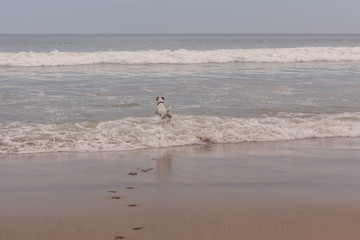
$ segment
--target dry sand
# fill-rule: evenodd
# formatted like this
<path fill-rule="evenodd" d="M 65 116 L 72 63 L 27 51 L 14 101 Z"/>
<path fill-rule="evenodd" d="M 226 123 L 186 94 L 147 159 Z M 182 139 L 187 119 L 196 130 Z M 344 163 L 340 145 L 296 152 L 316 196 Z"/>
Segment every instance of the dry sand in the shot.
<path fill-rule="evenodd" d="M 161 149 L 153 149 L 114 153 L 70 154 L 66 153 L 18 155 L 0 155 L 0 240 L 22 239 L 33 240 L 132 239 L 185 239 L 272 239 L 276 240 L 307 239 L 360 239 L 360 139 L 354 138 L 337 139 L 319 139 L 283 142 L 255 143 L 192 146 Z"/>

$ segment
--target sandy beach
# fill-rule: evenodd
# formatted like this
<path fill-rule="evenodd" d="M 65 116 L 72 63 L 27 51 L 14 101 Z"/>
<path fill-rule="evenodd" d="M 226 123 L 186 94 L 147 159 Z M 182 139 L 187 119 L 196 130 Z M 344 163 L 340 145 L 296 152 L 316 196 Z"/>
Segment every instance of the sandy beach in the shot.
<path fill-rule="evenodd" d="M 360 138 L 329 138 L 293 141 L 254 143 L 204 145 L 117 152 L 97 153 L 15 154 L 0 154 L 0 239 L 13 240 L 17 239 L 38 240 L 73 240 L 155 239 L 165 240 L 170 239 L 249 239 L 303 239 L 360 239 Z"/>

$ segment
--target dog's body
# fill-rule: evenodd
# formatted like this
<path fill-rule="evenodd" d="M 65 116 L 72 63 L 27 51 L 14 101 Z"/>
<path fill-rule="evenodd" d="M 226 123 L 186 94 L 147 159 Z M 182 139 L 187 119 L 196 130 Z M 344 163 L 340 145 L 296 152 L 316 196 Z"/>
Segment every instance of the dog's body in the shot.
<path fill-rule="evenodd" d="M 167 121 L 165 122 L 170 122 L 172 116 L 170 112 L 171 108 L 170 106 L 166 111 L 164 103 L 165 98 L 163 97 L 158 97 L 156 98 L 157 102 L 157 109 L 156 114 L 158 114 L 161 118 L 162 119 Z"/>

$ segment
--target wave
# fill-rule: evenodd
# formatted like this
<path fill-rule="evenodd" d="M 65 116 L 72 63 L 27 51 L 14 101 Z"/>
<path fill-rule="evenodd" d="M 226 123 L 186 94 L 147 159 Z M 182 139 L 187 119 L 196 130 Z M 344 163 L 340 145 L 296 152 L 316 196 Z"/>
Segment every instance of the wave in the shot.
<path fill-rule="evenodd" d="M 56 152 L 88 152 L 119 151 L 140 149 L 214 143 L 230 143 L 276 141 L 281 141 L 312 138 L 339 137 L 360 137 L 360 113 L 344 113 L 340 114 L 324 114 L 305 117 L 300 115 L 285 115 L 281 117 L 251 118 L 240 118 L 205 116 L 174 116 L 174 120 L 169 124 L 164 123 L 156 117 L 146 118 L 127 118 L 114 121 L 96 122 L 68 123 L 48 124 L 18 122 L 0 123 L 0 153 L 33 153 Z"/>
<path fill-rule="evenodd" d="M 255 63 L 279 63 L 302 62 L 325 61 L 360 61 L 360 47 L 301 47 L 299 48 L 277 48 L 245 49 L 218 50 L 204 51 L 182 49 L 173 51 L 169 50 L 160 50 L 136 51 L 132 52 L 128 51 L 110 51 L 88 52 L 62 52 L 58 51 L 46 52 L 20 52 L 16 53 L 0 52 L 0 66 L 25 66 L 29 67 L 36 66 L 64 66 L 79 65 L 102 64 L 191 64 L 214 63 L 254 62 Z"/>

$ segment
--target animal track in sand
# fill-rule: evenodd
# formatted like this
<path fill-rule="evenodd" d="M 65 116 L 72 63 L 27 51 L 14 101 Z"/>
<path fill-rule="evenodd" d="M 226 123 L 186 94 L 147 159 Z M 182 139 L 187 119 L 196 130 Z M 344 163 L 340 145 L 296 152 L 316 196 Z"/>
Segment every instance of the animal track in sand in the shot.
<path fill-rule="evenodd" d="M 136 207 L 140 205 L 137 204 L 129 204 L 128 207 Z"/>
<path fill-rule="evenodd" d="M 133 230 L 135 231 L 144 229 L 144 227 L 134 227 Z"/>
<path fill-rule="evenodd" d="M 144 172 L 148 172 L 154 169 L 155 168 L 149 168 L 147 169 L 143 169 L 140 171 Z"/>
<path fill-rule="evenodd" d="M 122 236 L 117 236 L 116 235 L 115 240 L 124 239 L 126 238 Z"/>
<path fill-rule="evenodd" d="M 121 199 L 121 197 L 117 196 L 113 196 L 112 199 Z"/>
<path fill-rule="evenodd" d="M 108 193 L 117 193 L 119 191 L 115 190 L 108 190 Z"/>
<path fill-rule="evenodd" d="M 154 170 L 154 168 L 150 168 L 144 169 L 139 168 L 135 169 L 137 170 L 134 172 L 129 172 L 128 175 L 133 176 L 137 175 L 139 173 L 137 172 L 136 171 L 139 171 L 146 173 L 147 172 Z"/>
<path fill-rule="evenodd" d="M 136 188 L 136 187 L 129 186 L 125 188 L 128 190 L 132 190 Z"/>

